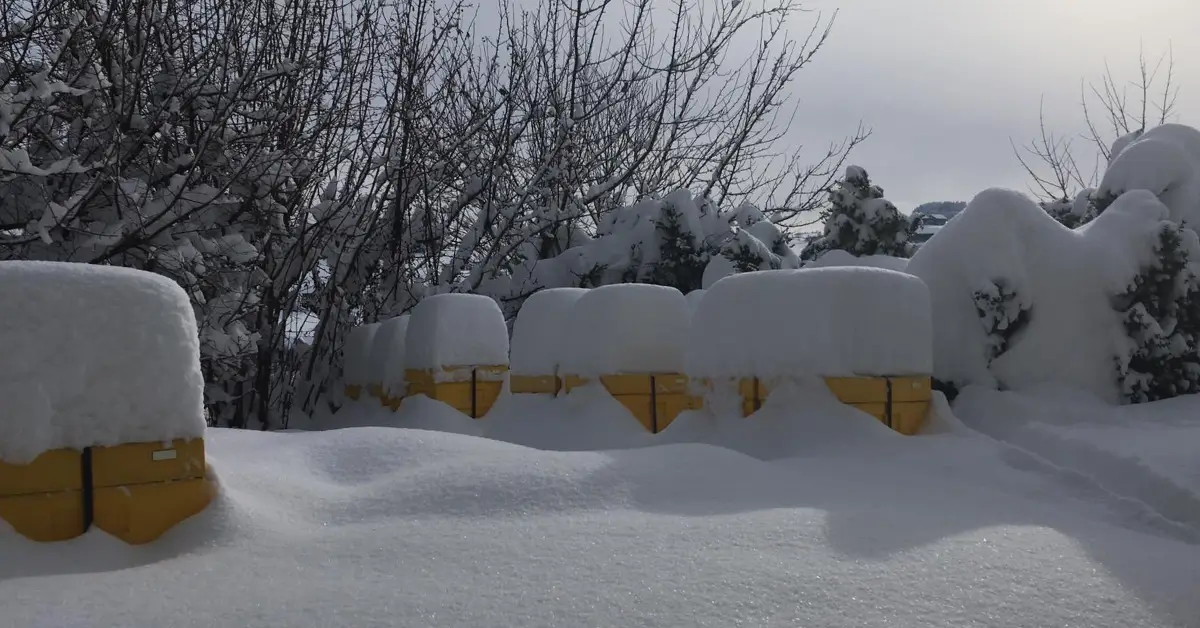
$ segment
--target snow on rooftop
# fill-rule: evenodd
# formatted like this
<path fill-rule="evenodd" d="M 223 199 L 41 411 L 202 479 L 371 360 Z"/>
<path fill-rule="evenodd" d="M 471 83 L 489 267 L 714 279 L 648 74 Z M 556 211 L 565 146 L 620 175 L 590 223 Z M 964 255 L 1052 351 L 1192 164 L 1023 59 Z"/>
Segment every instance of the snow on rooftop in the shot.
<path fill-rule="evenodd" d="M 693 316 L 687 355 L 687 372 L 694 377 L 717 378 L 928 374 L 932 371 L 932 334 L 929 292 L 916 277 L 889 270 L 859 267 L 830 267 L 815 269 L 763 271 L 730 276 L 719 281 L 708 290 Z"/>
<path fill-rule="evenodd" d="M 46 450 L 199 437 L 204 434 L 203 389 L 196 320 L 189 299 L 180 286 L 160 275 L 129 269 L 80 264 L 8 261 L 0 264 L 0 397 L 0 460 L 12 463 L 28 462 Z"/>

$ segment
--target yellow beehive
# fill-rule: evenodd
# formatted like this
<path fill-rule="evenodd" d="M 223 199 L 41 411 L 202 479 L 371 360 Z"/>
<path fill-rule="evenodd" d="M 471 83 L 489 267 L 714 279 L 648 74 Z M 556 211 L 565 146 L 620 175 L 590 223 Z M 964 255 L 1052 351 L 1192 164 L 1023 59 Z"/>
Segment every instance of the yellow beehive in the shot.
<path fill-rule="evenodd" d="M 473 418 L 481 418 L 486 415 L 500 395 L 508 366 L 490 365 L 486 366 L 460 366 L 443 368 L 441 376 L 435 377 L 431 371 L 406 370 L 406 379 L 408 387 L 408 396 L 423 394 L 432 399 L 440 401 Z"/>
<path fill-rule="evenodd" d="M 394 412 L 398 410 L 402 403 L 402 402 L 406 395 L 402 395 L 398 394 L 394 395 L 390 395 L 385 392 L 380 399 L 382 405 Z"/>
<path fill-rule="evenodd" d="M 174 526 L 205 508 L 214 496 L 214 489 L 207 477 L 203 439 L 190 439 L 169 442 L 132 443 L 108 447 L 92 447 L 92 478 L 94 490 L 94 522 L 97 527 L 131 544 L 140 544 L 153 541 Z"/>
<path fill-rule="evenodd" d="M 891 389 L 891 427 L 901 434 L 910 435 L 916 434 L 925 423 L 932 400 L 932 379 L 927 376 L 914 376 L 910 377 L 895 377 L 889 378 Z"/>
<path fill-rule="evenodd" d="M 825 378 L 826 385 L 838 400 L 876 418 L 899 433 L 910 435 L 916 434 L 924 423 L 931 400 L 931 378 L 927 376 L 909 376 L 905 377 L 833 377 Z M 745 378 L 738 381 L 739 392 L 742 398 L 742 416 L 749 416 L 761 408 L 769 393 L 768 387 L 756 378 Z"/>
<path fill-rule="evenodd" d="M 215 490 L 206 476 L 203 439 L 161 443 L 140 443 L 88 448 L 85 452 L 63 449 L 46 452 L 27 465 L 0 464 L 0 516 L 24 536 L 36 541 L 61 541 L 79 536 L 91 524 L 131 544 L 149 543 L 178 523 L 202 510 L 212 500 Z"/>
<path fill-rule="evenodd" d="M 81 535 L 85 530 L 82 459 L 79 450 L 59 449 L 45 452 L 28 464 L 16 465 L 0 461 L 0 517 L 22 535 L 34 541 L 45 542 L 66 540 Z"/>
<path fill-rule="evenodd" d="M 510 375 L 510 392 L 514 394 L 543 394 L 556 395 L 562 388 L 562 379 L 553 375 Z"/>
<path fill-rule="evenodd" d="M 620 403 L 651 433 L 658 433 L 665 429 L 684 411 L 700 408 L 700 399 L 690 394 L 688 376 L 672 373 L 626 374 L 600 376 L 600 382 L 614 399 Z M 563 390 L 568 391 L 589 384 L 591 379 L 568 375 L 563 381 Z"/>
<path fill-rule="evenodd" d="M 362 391 L 362 386 L 355 384 L 345 385 L 344 393 L 345 397 L 355 401 L 360 399 Z"/>
<path fill-rule="evenodd" d="M 382 384 L 378 382 L 374 382 L 368 384 L 366 389 L 369 396 L 378 399 L 382 400 L 383 396 L 383 391 Z"/>

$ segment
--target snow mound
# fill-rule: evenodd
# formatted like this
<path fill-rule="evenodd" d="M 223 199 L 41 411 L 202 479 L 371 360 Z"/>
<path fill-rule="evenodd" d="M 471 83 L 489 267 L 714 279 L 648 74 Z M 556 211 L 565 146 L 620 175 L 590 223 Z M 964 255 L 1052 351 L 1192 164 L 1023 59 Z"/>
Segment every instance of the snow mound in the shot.
<path fill-rule="evenodd" d="M 1111 161 L 1095 194 L 1097 198 L 1114 199 L 1131 190 L 1146 190 L 1156 195 L 1170 211 L 1171 220 L 1194 225 L 1200 223 L 1200 130 L 1180 124 L 1163 124 L 1135 137 L 1126 136 L 1114 142 Z"/>
<path fill-rule="evenodd" d="M 433 295 L 422 300 L 413 310 L 406 337 L 405 365 L 407 369 L 436 371 L 447 368 L 474 365 L 508 365 L 508 332 L 503 314 L 494 300 L 483 295 L 453 293 Z"/>
<path fill-rule="evenodd" d="M 593 289 L 578 299 L 570 312 L 567 334 L 561 343 L 558 363 L 560 373 L 585 377 L 622 373 L 682 372 L 684 347 L 690 316 L 685 297 L 676 288 L 647 284 L 616 284 Z"/>
<path fill-rule="evenodd" d="M 842 447 L 862 452 L 881 446 L 894 447 L 904 439 L 873 417 L 838 401 L 821 378 L 802 377 L 791 380 L 780 381 L 772 390 L 765 404 L 749 418 L 742 418 L 739 407 L 713 404 L 700 411 L 683 413 L 658 436 L 658 442 L 675 443 L 702 443 L 733 450 L 760 460 L 776 460 L 812 454 L 827 454 Z"/>
<path fill-rule="evenodd" d="M 579 298 L 588 292 L 584 288 L 553 288 L 539 291 L 527 298 L 522 305 L 514 322 L 511 343 L 510 372 L 520 375 L 552 375 L 558 372 L 558 346 L 565 334 L 569 334 L 568 319 L 571 309 Z"/>
<path fill-rule="evenodd" d="M 351 385 L 365 385 L 380 378 L 373 376 L 371 368 L 371 355 L 375 335 L 380 326 L 379 322 L 352 328 L 346 338 L 343 354 L 344 374 L 344 383 Z"/>
<path fill-rule="evenodd" d="M 200 437 L 204 435 L 203 387 L 196 320 L 187 295 L 177 284 L 161 276 L 136 270 L 80 264 L 11 261 L 0 263 L 0 394 L 4 408 L 0 415 L 0 460 L 17 464 L 28 462 L 47 450 Z"/>
<path fill-rule="evenodd" d="M 882 269 L 845 267 L 754 272 L 724 278 L 710 288 L 693 316 L 687 353 L 687 371 L 692 377 L 713 378 L 835 376 L 927 374 L 932 371 L 930 295 L 924 284 L 914 276 Z"/>
<path fill-rule="evenodd" d="M 410 315 L 402 315 L 391 319 L 381 324 L 379 333 L 380 338 L 385 338 L 386 345 L 379 348 L 383 351 L 382 360 L 382 369 L 377 377 L 382 383 L 384 393 L 391 397 L 403 396 L 407 391 L 407 383 L 405 374 L 407 331 L 410 320 Z"/>
<path fill-rule="evenodd" d="M 857 257 L 847 251 L 839 249 L 831 249 L 805 265 L 804 268 L 845 267 L 863 267 L 878 268 L 902 272 L 906 272 L 909 259 L 905 258 L 882 255 L 872 255 Z"/>
<path fill-rule="evenodd" d="M 964 617 L 995 625 L 1160 627 L 1193 625 L 1200 612 L 1195 593 L 1200 577 L 1200 549 L 1156 535 L 1080 498 L 1074 488 L 1045 474 L 1014 470 L 1006 448 L 974 435 L 879 439 L 879 447 L 819 447 L 800 457 L 764 461 L 725 448 L 686 443 L 617 451 L 550 452 L 456 434 L 417 430 L 368 428 L 297 434 L 212 430 L 208 454 L 223 483 L 218 501 L 150 546 L 131 551 L 98 531 L 64 544 L 35 544 L 0 530 L 0 599 L 5 599 L 5 623 L 17 626 L 90 624 L 108 626 L 402 626 L 478 627 L 485 616 L 498 625 L 648 625 L 733 626 L 753 616 L 765 624 L 840 627 L 888 624 L 945 628 L 964 626 Z M 873 428 L 867 419 L 855 425 L 831 424 L 821 440 L 827 445 Z M 229 587 L 230 574 L 301 574 L 300 578 L 261 578 L 260 587 Z M 797 437 L 765 429 L 763 435 L 803 442 Z M 157 592 L 130 602 L 130 591 Z"/>
<path fill-rule="evenodd" d="M 977 195 L 960 214 L 915 253 L 906 270 L 927 284 L 932 298 L 934 373 L 937 378 L 958 383 L 1024 389 L 1048 383 L 1070 385 L 1115 402 L 1118 398 L 1114 362 L 1117 349 L 1127 340 L 1111 298 L 1125 288 L 1141 267 L 1149 262 L 1167 211 L 1149 191 L 1135 191 L 1124 194 L 1094 221 L 1075 231 L 1063 227 L 1021 192 L 992 188 Z"/>
<path fill-rule="evenodd" d="M 499 398 L 483 423 L 485 437 L 543 450 L 558 451 L 587 451 L 628 449 L 657 444 L 653 436 L 618 402 L 599 384 L 592 383 L 555 398 L 537 395 L 510 395 Z"/>

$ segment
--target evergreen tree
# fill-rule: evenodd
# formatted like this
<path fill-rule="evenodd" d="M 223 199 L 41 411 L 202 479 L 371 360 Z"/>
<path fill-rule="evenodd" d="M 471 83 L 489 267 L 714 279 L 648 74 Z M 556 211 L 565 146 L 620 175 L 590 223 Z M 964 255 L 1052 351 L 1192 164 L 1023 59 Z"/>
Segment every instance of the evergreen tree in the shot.
<path fill-rule="evenodd" d="M 655 227 L 659 240 L 659 261 L 652 265 L 646 282 L 655 284 L 675 287 L 684 293 L 701 288 L 704 269 L 712 252 L 703 249 L 697 234 L 686 228 L 679 210 L 674 207 L 664 204 Z"/>
<path fill-rule="evenodd" d="M 1124 293 L 1116 300 L 1123 324 L 1130 341 L 1128 350 L 1117 358 L 1117 377 L 1127 401 L 1135 404 L 1200 392 L 1200 279 L 1197 275 L 1195 234 L 1182 226 L 1166 223 L 1159 232 L 1153 263 L 1141 270 Z"/>
<path fill-rule="evenodd" d="M 1031 304 L 1024 301 L 1019 293 L 1002 278 L 997 278 L 973 293 L 974 304 L 981 323 L 988 334 L 987 360 L 989 364 L 1006 351 L 1017 334 L 1030 322 Z"/>
<path fill-rule="evenodd" d="M 843 180 L 836 183 L 830 193 L 830 203 L 823 235 L 806 246 L 800 257 L 806 261 L 815 259 L 827 251 L 835 249 L 844 250 L 855 256 L 884 255 L 899 257 L 910 257 L 914 248 L 907 240 L 912 224 L 891 202 L 885 200 L 883 188 L 872 184 L 865 169 L 850 165 Z"/>

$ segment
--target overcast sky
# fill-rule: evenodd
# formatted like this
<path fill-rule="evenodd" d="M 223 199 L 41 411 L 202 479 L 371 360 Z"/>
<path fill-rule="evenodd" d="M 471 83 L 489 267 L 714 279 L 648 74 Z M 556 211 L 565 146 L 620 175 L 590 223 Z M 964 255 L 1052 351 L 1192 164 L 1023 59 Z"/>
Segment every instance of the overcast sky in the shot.
<path fill-rule="evenodd" d="M 831 42 L 796 84 L 801 110 L 792 130 L 795 140 L 814 147 L 854 128 L 860 117 L 875 133 L 852 157 L 886 190 L 888 198 L 905 211 L 925 200 L 967 200 L 988 186 L 1027 188 L 1028 182 L 1012 153 L 1009 141 L 1026 142 L 1037 133 L 1039 100 L 1044 96 L 1047 120 L 1060 131 L 1077 134 L 1083 131 L 1079 81 L 1101 79 L 1106 60 L 1120 80 L 1136 80 L 1140 45 L 1153 60 L 1173 46 L 1176 78 L 1180 85 L 1179 122 L 1200 125 L 1200 0 L 805 0 L 805 6 L 828 12 L 840 8 Z M 797 16 L 796 31 L 811 23 L 811 16 Z"/>

